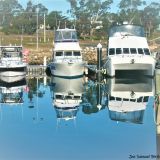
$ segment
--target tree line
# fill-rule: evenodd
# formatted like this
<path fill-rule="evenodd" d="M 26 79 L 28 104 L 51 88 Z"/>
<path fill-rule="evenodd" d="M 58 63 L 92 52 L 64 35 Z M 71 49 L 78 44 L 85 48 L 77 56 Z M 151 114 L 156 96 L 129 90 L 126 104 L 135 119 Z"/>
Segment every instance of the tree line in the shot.
<path fill-rule="evenodd" d="M 111 6 L 114 2 L 113 0 L 66 0 L 71 6 L 67 13 L 70 16 L 64 16 L 62 12 L 54 11 L 48 12 L 48 9 L 41 3 L 37 4 L 33 4 L 31 0 L 27 2 L 26 8 L 23 8 L 21 4 L 16 0 L 0 0 L 0 25 L 1 31 L 7 34 L 21 34 L 22 32 L 25 34 L 32 34 L 36 33 L 37 29 L 37 16 L 38 18 L 38 24 L 43 24 L 44 18 L 45 18 L 47 29 L 53 30 L 59 26 L 64 27 L 65 23 L 69 27 L 76 26 L 79 36 L 87 38 L 91 36 L 98 39 L 101 38 L 105 38 L 106 33 L 110 26 L 116 23 L 122 23 L 126 21 L 133 24 L 142 25 L 145 27 L 146 32 L 150 36 L 154 32 L 155 32 L 160 24 L 160 3 L 155 2 L 151 2 L 148 6 L 145 1 L 141 0 L 121 0 L 118 5 L 117 13 L 110 12 Z"/>

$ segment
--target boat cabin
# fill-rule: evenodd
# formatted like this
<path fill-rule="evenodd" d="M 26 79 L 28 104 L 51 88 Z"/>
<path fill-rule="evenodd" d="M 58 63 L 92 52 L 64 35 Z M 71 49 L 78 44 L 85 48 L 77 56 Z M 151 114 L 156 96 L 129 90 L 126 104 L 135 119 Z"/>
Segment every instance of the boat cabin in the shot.
<path fill-rule="evenodd" d="M 18 47 L 12 46 L 14 47 L 7 46 L 9 47 L 4 46 L 6 47 L 2 47 L 0 48 L 1 58 L 15 58 L 20 57 L 21 59 L 23 55 L 22 54 L 22 47 Z"/>
<path fill-rule="evenodd" d="M 145 36 L 144 28 L 141 26 L 131 25 L 127 24 L 125 25 L 117 25 L 110 28 L 109 35 L 109 41 L 108 52 L 108 56 L 119 55 L 123 54 L 124 55 L 151 55 Z"/>
<path fill-rule="evenodd" d="M 78 42 L 77 33 L 75 29 L 70 29 L 67 28 L 63 29 L 57 29 L 55 32 L 55 42 Z"/>

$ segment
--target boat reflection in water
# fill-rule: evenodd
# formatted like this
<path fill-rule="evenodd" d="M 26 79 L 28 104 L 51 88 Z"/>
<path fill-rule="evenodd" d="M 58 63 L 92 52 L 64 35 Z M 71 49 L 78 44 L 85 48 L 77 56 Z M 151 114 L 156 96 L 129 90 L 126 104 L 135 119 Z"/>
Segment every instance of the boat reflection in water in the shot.
<path fill-rule="evenodd" d="M 137 123 L 139 124 L 143 123 L 143 118 L 146 107 L 147 104 L 150 96 L 154 96 L 155 90 L 154 85 L 155 87 L 153 79 L 149 78 L 131 79 L 122 79 L 118 78 L 120 79 L 110 79 L 109 82 L 109 89 L 108 87 L 109 95 L 109 104 L 108 102 L 109 113 L 110 119 L 117 121 L 129 122 L 133 123 Z"/>
<path fill-rule="evenodd" d="M 82 97 L 84 90 L 84 85 L 83 87 L 84 82 L 84 78 L 83 77 L 71 79 L 69 78 L 70 79 L 56 77 L 52 77 L 51 80 L 52 84 L 53 98 L 53 105 L 55 109 L 57 118 L 57 123 L 58 123 L 62 120 L 66 121 L 71 120 L 75 120 L 80 105 L 82 101 Z"/>
<path fill-rule="evenodd" d="M 1 105 L 7 104 L 8 105 L 18 105 L 23 104 L 23 91 L 25 90 L 26 86 L 26 79 L 22 79 L 22 80 L 16 82 L 12 82 L 12 83 L 0 81 L 0 101 Z"/>

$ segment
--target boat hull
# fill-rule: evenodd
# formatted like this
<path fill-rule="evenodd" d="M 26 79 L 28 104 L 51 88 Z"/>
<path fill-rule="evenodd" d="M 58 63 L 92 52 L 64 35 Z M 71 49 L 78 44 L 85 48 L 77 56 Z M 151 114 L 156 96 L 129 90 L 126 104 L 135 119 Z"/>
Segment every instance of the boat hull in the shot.
<path fill-rule="evenodd" d="M 75 77 L 82 76 L 84 73 L 85 69 L 84 64 L 85 66 L 85 63 L 77 62 L 79 63 L 75 62 L 77 63 L 53 63 L 50 65 L 51 73 L 52 75 L 60 77 Z"/>
<path fill-rule="evenodd" d="M 116 76 L 116 71 L 141 71 L 142 74 L 148 76 L 154 76 L 155 68 L 155 61 L 153 57 L 149 56 L 134 56 L 130 57 L 124 56 L 114 56 L 112 57 L 108 57 L 106 64 L 103 66 L 106 68 L 108 76 L 110 76 L 112 77 Z"/>
<path fill-rule="evenodd" d="M 0 67 L 0 79 L 5 82 L 15 82 L 20 80 L 24 78 L 25 78 L 26 74 L 27 68 L 26 66 L 21 66 L 23 67 L 15 67 L 13 68 L 9 67 L 11 68 L 7 67 L 6 68 L 4 67 Z"/>

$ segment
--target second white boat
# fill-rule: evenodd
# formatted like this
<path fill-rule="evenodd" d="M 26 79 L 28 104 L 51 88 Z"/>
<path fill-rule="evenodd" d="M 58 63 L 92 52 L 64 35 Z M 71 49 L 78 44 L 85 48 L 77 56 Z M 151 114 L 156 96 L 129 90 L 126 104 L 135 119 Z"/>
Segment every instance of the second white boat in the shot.
<path fill-rule="evenodd" d="M 75 29 L 70 29 L 67 28 L 63 29 L 57 29 L 55 33 L 55 40 L 53 52 L 53 61 L 50 66 L 51 74 L 55 76 L 62 77 L 74 77 L 81 76 L 84 74 L 85 70 L 85 65 L 86 63 L 87 62 L 83 61 L 82 56 L 81 50 L 82 50 L 80 46 L 77 38 L 77 34 Z"/>

